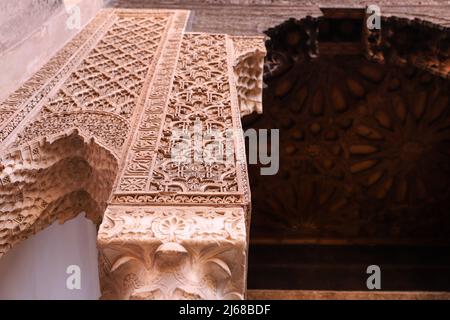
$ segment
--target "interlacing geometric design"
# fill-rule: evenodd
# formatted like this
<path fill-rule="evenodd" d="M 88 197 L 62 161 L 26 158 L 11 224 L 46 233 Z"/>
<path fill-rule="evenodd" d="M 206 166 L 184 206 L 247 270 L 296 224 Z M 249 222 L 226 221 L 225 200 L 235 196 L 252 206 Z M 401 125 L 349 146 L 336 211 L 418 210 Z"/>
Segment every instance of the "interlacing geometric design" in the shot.
<path fill-rule="evenodd" d="M 108 21 L 113 20 L 112 12 L 108 10 L 103 10 L 97 14 L 95 18 L 79 33 L 67 44 L 50 59 L 46 64 L 5 100 L 0 103 L 0 141 L 4 140 L 17 126 L 38 104 L 65 75 L 69 71 L 79 62 L 79 58 L 84 56 L 90 49 L 90 45 L 95 43 L 109 25 Z"/>
<path fill-rule="evenodd" d="M 48 110 L 54 112 L 66 112 L 82 110 L 91 111 L 101 111 L 113 113 L 128 119 L 132 116 L 136 100 L 145 81 L 147 70 L 152 62 L 168 20 L 168 16 L 162 15 L 149 18 L 131 17 L 125 17 L 116 21 L 110 30 L 105 35 L 78 68 L 67 80 L 47 106 Z"/>
<path fill-rule="evenodd" d="M 90 135 L 101 139 L 104 144 L 117 152 L 123 144 L 128 131 L 130 127 L 130 123 L 149 69 L 152 65 L 169 19 L 169 15 L 162 13 L 144 17 L 123 16 L 117 18 L 108 31 L 80 64 L 69 76 L 64 83 L 45 105 L 38 119 L 21 133 L 15 143 L 18 146 L 37 137 L 54 134 L 68 126 L 79 128 Z"/>

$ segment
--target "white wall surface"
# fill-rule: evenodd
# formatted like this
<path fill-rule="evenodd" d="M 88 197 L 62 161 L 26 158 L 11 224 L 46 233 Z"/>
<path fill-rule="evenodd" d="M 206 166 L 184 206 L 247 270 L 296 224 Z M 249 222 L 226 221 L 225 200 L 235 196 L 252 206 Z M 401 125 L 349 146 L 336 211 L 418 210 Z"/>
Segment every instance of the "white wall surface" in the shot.
<path fill-rule="evenodd" d="M 98 275 L 98 264 L 96 242 L 96 229 L 93 223 L 81 214 L 74 219 L 68 221 L 62 225 L 56 222 L 47 228 L 12 248 L 7 254 L 0 259 L 0 299 L 98 299 L 100 295 Z M 80 267 L 81 283 L 81 290 L 75 289 L 71 290 L 67 288 L 66 281 L 72 274 L 65 273 L 69 265 L 76 265 Z"/>

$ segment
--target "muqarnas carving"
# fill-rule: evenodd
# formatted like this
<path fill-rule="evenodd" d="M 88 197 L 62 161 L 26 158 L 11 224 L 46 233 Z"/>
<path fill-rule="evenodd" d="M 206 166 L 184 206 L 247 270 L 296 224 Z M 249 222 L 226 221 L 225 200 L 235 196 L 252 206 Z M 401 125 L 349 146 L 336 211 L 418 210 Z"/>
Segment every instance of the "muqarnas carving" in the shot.
<path fill-rule="evenodd" d="M 46 227 L 58 219 L 62 223 L 74 217 L 84 211 L 87 217 L 97 224 L 101 222 L 103 213 L 106 208 L 106 202 L 110 194 L 117 170 L 117 161 L 113 155 L 93 140 L 85 138 L 75 131 L 71 134 L 54 137 L 54 142 L 44 139 L 29 146 L 25 146 L 7 155 L 2 159 L 0 167 L 0 206 L 1 210 L 0 221 L 0 256 L 7 252 L 13 245 Z"/>
<path fill-rule="evenodd" d="M 250 197 L 245 162 L 238 163 L 236 154 L 244 155 L 239 106 L 249 112 L 261 110 L 263 46 L 260 37 L 232 39 L 224 34 L 205 34 L 183 33 L 189 12 L 166 10 L 114 10 L 103 11 L 28 83 L 0 106 L 2 152 L 0 166 L 0 255 L 6 253 L 12 246 L 57 220 L 63 222 L 84 211 L 99 227 L 98 241 L 103 298 L 126 299 L 244 299 L 246 287 L 247 234 Z M 174 142 L 172 132 L 179 128 L 189 132 L 198 123 L 204 132 L 217 130 L 222 134 L 232 128 L 235 133 L 230 144 L 231 158 L 224 162 L 176 163 L 170 155 Z"/>
<path fill-rule="evenodd" d="M 259 36 L 251 37 L 244 37 L 234 36 L 231 37 L 234 48 L 235 62 L 233 68 L 236 78 L 236 86 L 239 103 L 240 112 L 242 117 L 250 114 L 254 112 L 259 113 L 263 112 L 262 100 L 263 80 L 264 58 L 266 54 L 266 50 L 264 44 L 264 37 Z"/>

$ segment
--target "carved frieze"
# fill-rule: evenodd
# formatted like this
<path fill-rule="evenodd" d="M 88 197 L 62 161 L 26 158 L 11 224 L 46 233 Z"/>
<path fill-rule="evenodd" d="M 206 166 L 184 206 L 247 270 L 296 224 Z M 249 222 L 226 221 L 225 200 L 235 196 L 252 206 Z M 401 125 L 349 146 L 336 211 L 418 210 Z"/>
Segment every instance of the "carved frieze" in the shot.
<path fill-rule="evenodd" d="M 155 207 L 143 208 L 111 206 L 106 212 L 98 237 L 98 243 L 101 251 L 100 262 L 103 298 L 144 299 L 244 299 L 246 272 L 246 228 L 244 211 L 240 208 L 188 207 Z"/>
<path fill-rule="evenodd" d="M 305 58 L 306 24 L 288 22 L 268 32 L 272 37 L 268 47 L 268 64 L 265 77 L 267 87 L 264 92 L 265 109 L 263 116 L 252 119 L 251 128 L 280 128 L 280 171 L 274 176 L 260 176 L 258 167 L 250 166 L 254 215 L 252 226 L 254 239 L 285 239 L 289 241 L 316 241 L 378 243 L 382 242 L 393 243 L 429 241 L 448 242 L 450 226 L 448 215 L 449 194 L 449 156 L 448 133 L 449 113 L 448 48 L 444 43 L 448 36 L 447 30 L 416 21 L 389 18 L 382 20 L 381 38 L 375 38 L 374 47 L 380 49 L 367 57 L 367 44 L 361 47 L 360 38 L 354 38 L 349 46 L 344 32 L 335 34 L 321 24 L 327 22 L 323 19 L 318 20 L 318 56 Z M 288 41 L 294 39 L 298 27 L 304 36 L 295 46 Z M 352 27 L 358 26 L 357 19 L 340 24 Z M 369 35 L 361 31 L 363 39 Z"/>

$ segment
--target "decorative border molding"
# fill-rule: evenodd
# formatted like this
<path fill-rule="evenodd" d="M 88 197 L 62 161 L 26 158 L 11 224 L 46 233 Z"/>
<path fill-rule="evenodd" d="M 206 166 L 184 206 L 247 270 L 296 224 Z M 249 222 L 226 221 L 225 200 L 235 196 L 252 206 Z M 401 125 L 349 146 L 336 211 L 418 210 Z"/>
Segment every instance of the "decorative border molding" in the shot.
<path fill-rule="evenodd" d="M 245 241 L 246 235 L 245 214 L 242 208 L 191 207 L 153 207 L 109 206 L 105 213 L 98 235 L 98 242 L 103 245 L 113 242 L 122 242 L 125 237 L 129 241 L 145 241 L 176 242 L 182 244 L 186 241 L 190 242 L 203 241 Z"/>

